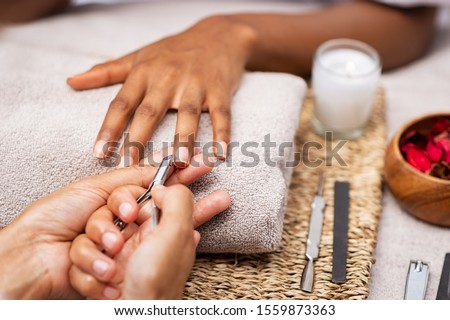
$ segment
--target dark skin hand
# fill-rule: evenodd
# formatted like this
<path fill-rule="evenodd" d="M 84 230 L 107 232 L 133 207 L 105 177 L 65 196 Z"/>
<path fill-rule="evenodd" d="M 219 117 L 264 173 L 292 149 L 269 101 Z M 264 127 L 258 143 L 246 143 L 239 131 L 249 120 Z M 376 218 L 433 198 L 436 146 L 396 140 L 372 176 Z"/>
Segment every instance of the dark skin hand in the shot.
<path fill-rule="evenodd" d="M 175 153 L 178 166 L 186 166 L 193 152 L 193 143 L 198 127 L 201 111 L 209 111 L 213 125 L 213 138 L 216 143 L 216 156 L 223 159 L 227 154 L 226 146 L 230 140 L 230 102 L 245 69 L 288 72 L 299 75 L 309 75 L 314 52 L 321 43 L 332 38 L 354 38 L 370 44 L 380 53 L 385 69 L 395 68 L 417 59 L 425 53 L 432 35 L 435 8 L 399 9 L 367 1 L 358 1 L 328 7 L 323 10 L 305 14 L 240 14 L 210 17 L 202 20 L 184 32 L 163 39 L 119 59 L 101 64 L 84 73 L 68 79 L 68 85 L 77 90 L 92 89 L 119 83 L 125 83 L 111 104 L 96 140 L 94 155 L 100 158 L 105 157 L 104 144 L 109 141 L 117 141 L 122 134 L 129 119 L 133 117 L 129 131 L 130 142 L 138 142 L 144 147 L 168 109 L 178 109 L 178 118 L 175 133 Z M 125 160 L 125 165 L 139 162 L 140 152 L 133 152 Z"/>
<path fill-rule="evenodd" d="M 435 7 L 419 7 L 408 9 L 395 8 L 369 1 L 360 1 L 333 5 L 321 10 L 304 14 L 234 14 L 205 18 L 187 30 L 176 35 L 167 37 L 121 58 L 95 66 L 89 71 L 68 79 L 68 84 L 75 90 L 92 89 L 119 83 L 124 84 L 111 103 L 96 140 L 93 154 L 99 158 L 105 158 L 108 144 L 119 140 L 128 122 L 132 118 L 128 141 L 141 147 L 132 149 L 122 160 L 122 165 L 136 164 L 142 156 L 144 147 L 168 109 L 178 109 L 178 118 L 175 133 L 176 166 L 185 167 L 191 158 L 201 112 L 209 111 L 213 125 L 213 138 L 215 142 L 215 153 L 218 158 L 225 158 L 231 134 L 230 129 L 231 117 L 230 104 L 245 69 L 264 71 L 287 72 L 303 76 L 310 74 L 313 55 L 317 47 L 326 40 L 337 38 L 353 38 L 370 44 L 380 53 L 385 70 L 401 66 L 417 59 L 425 53 L 432 37 Z M 68 0 L 0 0 L 0 21 L 26 21 L 58 11 L 67 6 Z"/>
<path fill-rule="evenodd" d="M 0 0 L 0 22 L 26 22 L 49 15 L 59 12 L 68 7 L 70 0 Z"/>

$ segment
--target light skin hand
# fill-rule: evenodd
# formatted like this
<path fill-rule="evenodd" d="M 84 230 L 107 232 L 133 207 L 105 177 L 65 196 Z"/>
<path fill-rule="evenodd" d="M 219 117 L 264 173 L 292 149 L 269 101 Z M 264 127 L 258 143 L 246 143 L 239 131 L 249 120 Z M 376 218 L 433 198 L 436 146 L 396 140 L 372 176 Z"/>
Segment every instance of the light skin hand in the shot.
<path fill-rule="evenodd" d="M 176 185 L 165 190 L 157 189 L 153 193 L 155 204 L 162 209 L 162 215 L 159 225 L 153 232 L 149 232 L 143 239 L 129 259 L 127 266 L 122 290 L 124 299 L 181 299 L 185 284 L 188 278 L 195 260 L 195 246 L 199 239 L 195 239 L 192 232 L 192 195 L 188 189 Z M 177 204 L 172 199 L 178 199 Z"/>
<path fill-rule="evenodd" d="M 148 215 L 141 210 L 138 216 L 134 215 L 136 223 L 130 222 L 122 232 L 123 238 L 114 246 L 106 249 L 102 241 L 104 232 L 117 232 L 117 227 L 111 223 L 111 217 L 115 215 L 123 218 L 120 208 L 123 203 L 133 203 L 137 206 L 135 200 L 142 190 L 133 186 L 118 188 L 111 196 L 106 209 L 93 215 L 88 223 L 87 234 L 79 236 L 73 243 L 70 255 L 74 264 L 69 272 L 72 285 L 84 296 L 97 299 L 117 299 L 123 291 L 122 298 L 127 298 L 123 286 L 127 284 L 129 274 L 133 274 L 131 278 L 133 283 L 139 282 L 139 275 L 145 272 L 148 276 L 153 275 L 153 287 L 147 287 L 147 292 L 153 299 L 158 298 L 172 299 L 180 297 L 192 264 L 190 253 L 191 242 L 196 245 L 199 241 L 200 235 L 194 229 L 228 207 L 230 203 L 229 195 L 222 191 L 218 191 L 204 198 L 192 206 L 191 193 L 179 186 L 166 188 L 161 186 L 154 189 L 152 195 L 157 206 L 161 207 L 161 218 L 160 223 L 154 231 L 149 230 Z M 146 268 L 130 266 L 136 251 L 147 251 L 144 257 L 134 259 L 141 260 L 150 258 Z M 107 269 L 99 270 L 95 267 L 100 260 L 109 264 Z M 176 222 L 178 215 L 188 216 L 188 222 L 182 217 Z M 139 249 L 143 245 L 154 250 Z M 143 244 L 148 240 L 151 244 Z"/>
<path fill-rule="evenodd" d="M 0 240 L 2 244 L 0 248 L 0 273 L 9 277 L 0 277 L 0 286 L 3 292 L 8 298 L 14 299 L 79 298 L 77 293 L 69 284 L 68 271 L 70 266 L 69 251 L 72 240 L 84 231 L 86 223 L 91 214 L 106 203 L 109 196 L 114 189 L 124 184 L 134 183 L 140 185 L 150 181 L 155 172 L 155 168 L 148 167 L 144 168 L 129 168 L 98 176 L 88 178 L 72 184 L 53 193 L 37 201 L 25 209 L 17 219 L 0 232 Z"/>
<path fill-rule="evenodd" d="M 118 83 L 124 84 L 112 102 L 97 137 L 94 149 L 94 156 L 101 158 L 105 157 L 104 145 L 108 142 L 119 140 L 129 120 L 133 117 L 129 130 L 129 141 L 145 146 L 168 109 L 177 109 L 178 113 L 175 134 L 175 164 L 179 167 L 186 167 L 193 154 L 193 149 L 201 112 L 209 111 L 213 125 L 213 138 L 216 143 L 216 157 L 224 159 L 227 153 L 226 147 L 230 139 L 230 106 L 231 98 L 239 84 L 251 46 L 253 34 L 250 28 L 234 23 L 217 23 L 215 18 L 210 18 L 177 35 L 168 37 L 121 58 L 113 61 L 94 66 L 91 70 L 68 79 L 68 83 L 73 89 L 78 90 L 97 88 Z M 142 156 L 136 147 L 125 157 L 125 163 L 136 164 Z"/>
<path fill-rule="evenodd" d="M 157 170 L 153 167 L 132 167 L 114 171 L 109 173 L 84 179 L 69 185 L 37 201 L 25 209 L 15 221 L 0 231 L 0 273 L 8 277 L 0 277 L 0 287 L 3 295 L 11 299 L 72 299 L 81 297 L 70 285 L 68 273 L 71 265 L 69 252 L 72 241 L 80 234 L 84 232 L 86 224 L 92 213 L 106 205 L 107 201 L 113 190 L 125 185 L 134 185 L 142 188 L 147 187 Z M 202 165 L 198 166 L 189 166 L 186 170 L 177 171 L 168 179 L 168 183 L 180 183 L 189 184 L 211 171 L 211 167 Z"/>

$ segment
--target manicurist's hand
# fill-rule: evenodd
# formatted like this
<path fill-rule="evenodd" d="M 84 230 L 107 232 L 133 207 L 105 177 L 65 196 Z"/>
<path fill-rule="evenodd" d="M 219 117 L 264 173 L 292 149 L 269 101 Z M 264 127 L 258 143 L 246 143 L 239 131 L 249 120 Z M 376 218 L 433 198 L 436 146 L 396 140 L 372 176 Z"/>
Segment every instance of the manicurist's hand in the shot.
<path fill-rule="evenodd" d="M 209 111 L 213 125 L 213 137 L 216 144 L 216 157 L 225 158 L 227 153 L 226 146 L 230 139 L 230 100 L 238 86 L 252 45 L 253 31 L 244 25 L 233 23 L 222 17 L 212 17 L 202 21 L 182 33 L 165 38 L 119 59 L 94 66 L 91 70 L 68 79 L 68 85 L 77 90 L 91 89 L 119 83 L 124 84 L 110 105 L 96 140 L 94 151 L 96 157 L 103 158 L 107 149 L 104 144 L 119 140 L 129 120 L 133 117 L 129 131 L 129 142 L 138 142 L 145 146 L 168 109 L 178 109 L 178 114 L 175 135 L 175 164 L 180 167 L 186 167 L 193 154 L 193 144 L 198 127 L 201 111 Z M 124 160 L 124 164 L 135 164 L 139 161 L 139 151 L 135 149 Z"/>
<path fill-rule="evenodd" d="M 116 189 L 110 197 L 107 205 L 92 215 L 86 227 L 86 233 L 76 238 L 71 249 L 70 256 L 74 264 L 70 271 L 71 284 L 85 297 L 100 299 L 112 299 L 119 298 L 122 291 L 122 297 L 139 299 L 150 298 L 171 299 L 180 298 L 193 263 L 195 247 L 200 238 L 199 232 L 193 230 L 230 205 L 229 195 L 223 191 L 215 192 L 193 204 L 192 195 L 188 189 L 180 185 L 170 187 L 158 186 L 152 190 L 153 201 L 161 210 L 161 220 L 155 230 L 150 230 L 149 212 L 145 210 L 145 206 L 140 210 L 135 200 L 146 189 L 136 186 L 127 186 Z M 112 221 L 116 215 L 129 224 L 121 233 Z"/>
<path fill-rule="evenodd" d="M 73 240 L 80 234 L 84 232 L 89 217 L 98 210 L 104 207 L 113 191 L 125 185 L 131 185 L 137 188 L 143 188 L 148 186 L 156 171 L 153 166 L 125 168 L 101 175 L 87 178 L 69 185 L 37 201 L 25 209 L 15 221 L 0 231 L 0 291 L 2 296 L 11 299 L 47 299 L 80 298 L 79 294 L 74 290 L 69 281 L 69 269 L 71 265 L 69 251 Z M 174 173 L 167 182 L 174 184 L 189 184 L 211 171 L 212 167 L 204 164 L 200 164 Z"/>

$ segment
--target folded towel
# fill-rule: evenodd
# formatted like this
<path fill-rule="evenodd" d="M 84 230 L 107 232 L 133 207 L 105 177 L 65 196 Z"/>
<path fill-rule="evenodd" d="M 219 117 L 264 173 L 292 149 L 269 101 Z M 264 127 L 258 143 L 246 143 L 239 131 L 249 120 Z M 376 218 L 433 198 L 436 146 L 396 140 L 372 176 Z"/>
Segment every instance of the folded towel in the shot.
<path fill-rule="evenodd" d="M 72 49 L 64 46 L 51 40 L 42 38 L 41 43 L 33 42 L 44 30 L 58 30 L 57 34 L 71 34 L 71 28 L 77 28 L 84 24 L 58 23 L 71 16 L 36 23 L 37 29 L 27 26 L 5 29 L 0 52 L 0 109 L 2 113 L 0 120 L 0 174 L 2 181 L 0 188 L 0 227 L 7 225 L 28 205 L 37 199 L 77 179 L 109 170 L 92 157 L 92 145 L 107 109 L 108 104 L 120 87 L 116 86 L 74 93 L 65 83 L 65 78 L 77 70 L 81 70 L 102 60 L 92 51 L 102 52 L 101 44 L 97 49 L 94 43 L 91 53 L 81 53 L 72 48 L 77 46 L 71 42 Z M 271 73 L 249 73 L 244 76 L 239 90 L 233 100 L 232 141 L 237 142 L 242 146 L 245 142 L 255 142 L 259 147 L 234 148 L 230 159 L 194 185 L 192 189 L 197 198 L 217 189 L 224 189 L 230 193 L 232 198 L 231 208 L 201 227 L 202 239 L 198 250 L 204 252 L 237 252 L 241 253 L 266 252 L 276 249 L 281 239 L 285 199 L 292 170 L 284 166 L 284 160 L 291 156 L 293 149 L 287 149 L 283 156 L 274 149 L 267 153 L 261 145 L 267 133 L 278 146 L 283 142 L 293 141 L 297 126 L 299 112 L 305 89 L 305 81 L 292 75 Z M 163 141 L 172 141 L 176 118 L 176 113 L 170 113 L 165 118 L 152 138 L 156 147 L 161 146 Z M 202 114 L 198 140 L 202 142 L 211 141 L 212 128 L 208 114 Z M 256 165 L 248 167 L 256 155 L 260 160 Z M 263 159 L 274 161 L 276 166 L 268 166 Z"/>

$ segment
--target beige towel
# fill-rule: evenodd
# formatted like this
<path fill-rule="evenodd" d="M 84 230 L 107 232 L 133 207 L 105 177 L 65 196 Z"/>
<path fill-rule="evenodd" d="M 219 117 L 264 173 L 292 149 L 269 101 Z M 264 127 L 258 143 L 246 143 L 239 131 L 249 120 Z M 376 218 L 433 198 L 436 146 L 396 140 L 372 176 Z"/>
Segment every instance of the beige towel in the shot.
<path fill-rule="evenodd" d="M 90 42 L 91 52 L 87 53 L 73 48 L 86 46 L 81 35 L 76 36 L 64 46 L 62 42 L 63 37 L 80 28 L 91 37 L 98 30 L 83 23 L 83 15 L 69 16 L 39 21 L 31 25 L 6 29 L 0 35 L 0 147 L 0 174 L 2 181 L 0 189 L 0 227 L 7 225 L 30 203 L 52 191 L 82 177 L 107 171 L 91 155 L 93 143 L 110 101 L 118 90 L 120 86 L 80 92 L 73 92 L 65 83 L 65 77 L 103 60 L 96 53 L 106 51 L 101 42 Z M 264 163 L 264 150 L 261 146 L 266 134 L 271 134 L 271 140 L 278 143 L 293 141 L 298 121 L 299 110 L 305 89 L 304 81 L 291 75 L 270 73 L 250 73 L 243 78 L 241 86 L 233 101 L 232 140 L 239 143 L 254 142 L 259 144 L 258 148 L 248 148 L 248 152 L 254 152 L 261 160 L 254 168 L 243 167 L 240 162 L 252 162 L 253 158 L 244 154 L 241 149 L 235 148 L 228 163 L 233 163 L 231 167 L 223 164 L 210 174 L 194 185 L 192 189 L 198 197 L 220 188 L 228 191 L 233 199 L 231 208 L 202 227 L 202 239 L 199 250 L 205 252 L 267 252 L 276 249 L 280 242 L 286 192 L 292 171 L 282 165 L 292 150 L 281 156 L 274 150 L 265 157 L 276 162 L 278 166 L 272 167 Z M 173 139 L 176 114 L 167 115 L 153 137 L 156 146 Z M 212 129 L 208 114 L 202 114 L 198 141 L 206 142 L 211 140 Z M 106 12 L 95 21 L 106 28 L 115 21 Z M 142 38 L 146 31 L 136 28 L 136 32 L 140 30 Z M 86 19 L 90 21 L 94 18 L 90 13 Z M 103 28 L 98 31 L 100 40 Z M 125 53 L 129 48 L 122 47 Z"/>

